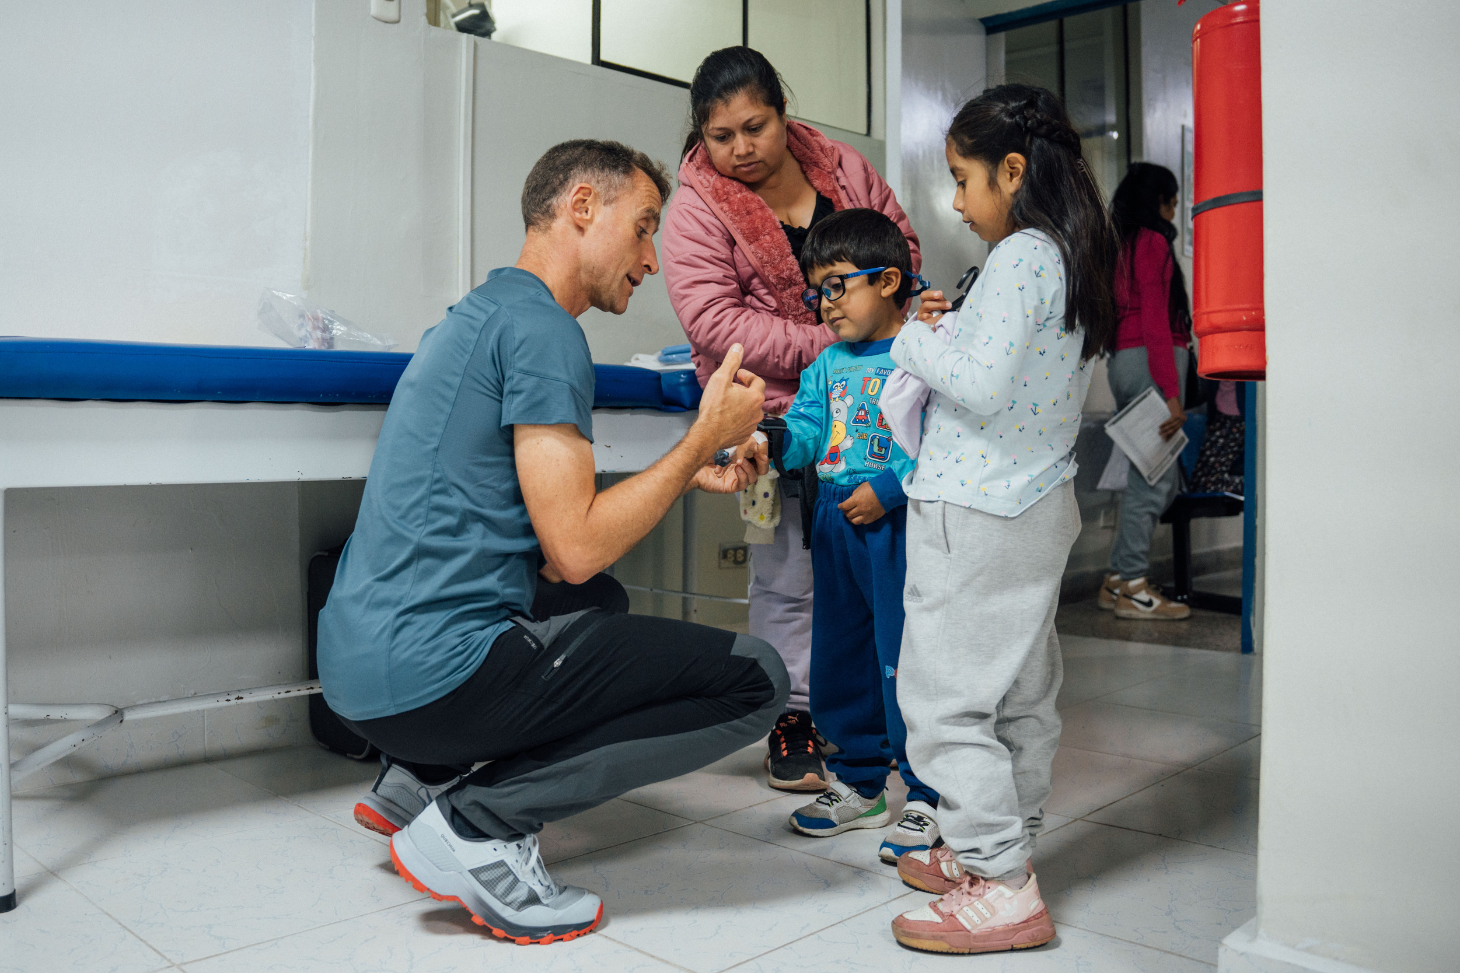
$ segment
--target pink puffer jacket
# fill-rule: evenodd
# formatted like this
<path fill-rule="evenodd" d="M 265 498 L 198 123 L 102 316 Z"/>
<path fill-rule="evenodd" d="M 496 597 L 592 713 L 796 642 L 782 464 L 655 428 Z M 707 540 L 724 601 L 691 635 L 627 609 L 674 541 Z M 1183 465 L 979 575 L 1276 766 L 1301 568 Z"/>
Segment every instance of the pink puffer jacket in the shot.
<path fill-rule="evenodd" d="M 766 380 L 766 411 L 780 414 L 791 404 L 799 385 L 799 375 L 836 337 L 803 306 L 800 296 L 807 286 L 780 223 L 767 204 L 739 181 L 718 174 L 701 144 L 686 157 L 679 170 L 679 185 L 666 219 L 662 240 L 664 274 L 672 305 L 689 339 L 700 384 L 704 384 L 736 341 L 744 347 L 744 367 Z M 816 191 L 832 200 L 836 210 L 857 207 L 875 208 L 895 221 L 908 239 L 915 273 L 921 265 L 918 239 L 890 187 L 860 153 L 800 122 L 788 121 L 787 146 Z"/>

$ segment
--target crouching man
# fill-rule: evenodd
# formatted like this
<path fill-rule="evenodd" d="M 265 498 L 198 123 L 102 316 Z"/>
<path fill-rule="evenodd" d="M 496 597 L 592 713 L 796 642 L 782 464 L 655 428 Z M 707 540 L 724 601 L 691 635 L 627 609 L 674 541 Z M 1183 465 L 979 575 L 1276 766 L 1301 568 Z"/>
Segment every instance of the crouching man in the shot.
<path fill-rule="evenodd" d="M 381 432 L 357 522 L 319 624 L 319 666 L 326 700 L 353 728 L 387 755 L 380 779 L 356 809 L 357 821 L 392 836 L 391 857 L 400 875 L 439 899 L 456 899 L 498 935 L 522 943 L 571 939 L 594 928 L 603 913 L 597 894 L 557 884 L 541 862 L 536 836 L 545 823 L 590 809 L 630 789 L 690 772 L 766 735 L 789 693 L 787 673 L 773 647 L 755 638 L 673 620 L 628 614 L 625 590 L 603 572 L 647 534 L 689 488 L 732 493 L 753 480 L 764 460 L 748 442 L 762 414 L 764 382 L 741 369 L 738 344 L 706 387 L 697 419 L 685 438 L 649 469 L 598 494 L 591 443 L 594 376 L 588 344 L 576 318 L 591 306 L 620 315 L 643 278 L 659 270 L 653 241 L 669 186 L 660 165 L 620 143 L 579 140 L 552 147 L 533 167 L 521 196 L 527 239 L 515 266 L 495 270 L 424 336 L 396 391 Z M 736 444 L 745 458 L 722 470 L 709 464 L 717 450 Z"/>

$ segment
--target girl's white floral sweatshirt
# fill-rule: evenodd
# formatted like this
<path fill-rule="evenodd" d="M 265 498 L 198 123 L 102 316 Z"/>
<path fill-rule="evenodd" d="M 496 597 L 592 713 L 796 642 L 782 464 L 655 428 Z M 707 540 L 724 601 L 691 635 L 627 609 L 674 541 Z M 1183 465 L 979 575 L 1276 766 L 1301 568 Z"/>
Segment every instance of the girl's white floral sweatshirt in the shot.
<path fill-rule="evenodd" d="M 923 435 L 914 470 L 903 481 L 909 498 L 928 501 L 941 500 L 1011 518 L 1077 473 L 1073 452 L 1090 378 L 1090 362 L 1080 362 L 1083 333 L 1066 324 L 1066 272 L 1057 246 L 1040 230 L 1020 230 L 994 246 L 945 343 L 928 325 L 915 321 L 905 325 L 890 349 L 896 365 L 926 382 L 933 389 L 923 417 Z"/>

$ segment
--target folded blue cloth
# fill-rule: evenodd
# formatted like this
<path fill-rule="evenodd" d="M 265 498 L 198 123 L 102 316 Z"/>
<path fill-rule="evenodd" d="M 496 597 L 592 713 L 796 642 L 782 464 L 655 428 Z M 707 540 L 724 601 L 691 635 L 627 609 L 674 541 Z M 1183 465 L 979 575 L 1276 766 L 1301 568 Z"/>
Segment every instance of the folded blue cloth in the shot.
<path fill-rule="evenodd" d="M 663 347 L 658 355 L 658 359 L 661 363 L 668 364 L 690 362 L 691 346 L 687 343 Z"/>

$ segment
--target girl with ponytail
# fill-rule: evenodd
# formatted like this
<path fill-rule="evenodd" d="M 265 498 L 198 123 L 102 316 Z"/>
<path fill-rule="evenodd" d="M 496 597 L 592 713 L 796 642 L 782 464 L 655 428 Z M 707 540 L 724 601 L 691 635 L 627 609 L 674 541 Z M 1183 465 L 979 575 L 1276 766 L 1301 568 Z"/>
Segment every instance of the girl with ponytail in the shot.
<path fill-rule="evenodd" d="M 890 348 L 899 369 L 930 386 L 908 495 L 905 624 L 898 674 L 898 700 L 908 728 L 907 751 L 920 776 L 943 795 L 939 823 L 945 846 L 905 854 L 898 862 L 902 879 L 944 897 L 893 920 L 893 935 L 906 946 L 941 952 L 982 952 L 1037 946 L 1056 935 L 1029 860 L 1042 822 L 1061 725 L 1055 706 L 1063 671 L 1054 621 L 1062 573 L 1081 524 L 1073 488 L 1075 444 L 1094 357 L 1110 349 L 1117 331 L 1112 285 L 1118 242 L 1074 130 L 1058 97 L 1036 86 L 1004 85 L 986 91 L 956 113 L 944 145 L 955 186 L 953 205 L 973 233 L 994 246 L 961 311 L 940 322 L 952 305 L 931 291 Z"/>

